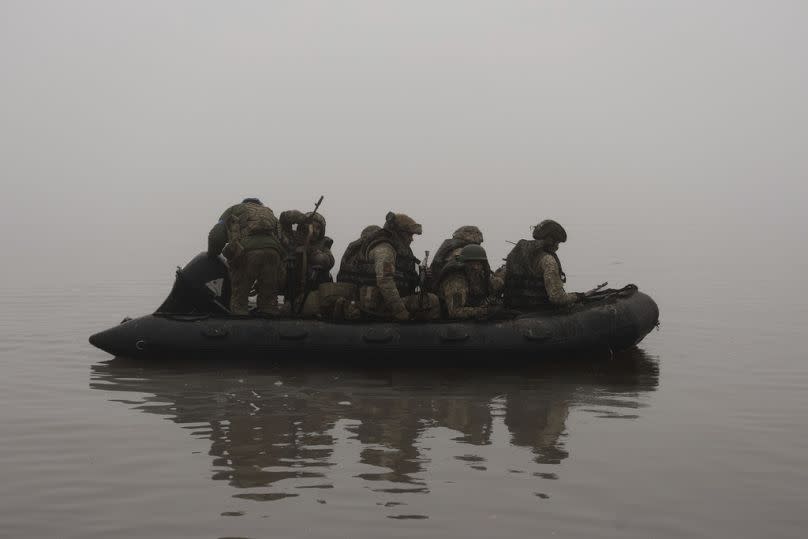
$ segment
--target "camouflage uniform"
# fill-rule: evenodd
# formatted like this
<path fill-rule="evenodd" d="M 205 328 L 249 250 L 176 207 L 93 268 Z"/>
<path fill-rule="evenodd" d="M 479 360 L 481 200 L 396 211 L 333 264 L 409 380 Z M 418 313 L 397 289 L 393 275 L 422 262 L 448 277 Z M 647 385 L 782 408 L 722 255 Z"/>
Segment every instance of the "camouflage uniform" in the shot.
<path fill-rule="evenodd" d="M 387 215 L 385 226 L 350 244 L 342 259 L 337 281 L 355 284 L 359 290 L 359 301 L 361 308 L 375 314 L 400 320 L 417 319 L 437 319 L 440 314 L 439 301 L 434 294 L 414 294 L 420 279 L 416 267 L 418 262 L 410 247 L 413 234 L 421 234 L 421 226 L 405 214 L 395 214 L 391 212 Z"/>
<path fill-rule="evenodd" d="M 502 289 L 504 284 L 500 275 L 496 275 L 491 273 L 484 250 L 476 244 L 472 244 L 461 249 L 455 261 L 445 265 L 437 279 L 439 283 L 437 289 L 447 316 L 454 319 L 484 318 L 490 311 L 490 307 L 498 303 L 498 296 Z M 475 270 L 481 274 L 475 278 Z M 474 285 L 479 278 L 482 282 Z M 474 267 L 475 262 L 481 266 Z"/>
<path fill-rule="evenodd" d="M 294 289 L 295 301 L 302 301 L 307 291 L 316 290 L 321 283 L 334 281 L 329 271 L 334 267 L 335 260 L 331 250 L 333 240 L 325 235 L 326 221 L 322 214 L 305 213 L 295 210 L 289 210 L 281 213 L 279 219 L 281 240 L 288 253 L 287 260 L 287 281 L 285 289 L 288 296 Z M 305 282 L 306 289 L 301 289 L 303 265 L 303 255 L 304 249 L 306 256 L 305 264 L 308 275 Z M 309 224 L 314 224 L 318 225 L 316 232 L 310 236 Z M 316 270 L 312 279 L 312 270 Z"/>
<path fill-rule="evenodd" d="M 257 304 L 259 312 L 274 313 L 277 308 L 277 295 L 283 270 L 281 263 L 283 249 L 278 237 L 278 222 L 271 209 L 263 205 L 256 199 L 245 199 L 245 202 L 227 208 L 209 234 L 209 256 L 223 254 L 228 258 L 231 287 L 230 311 L 235 314 L 248 314 L 248 298 L 253 285 L 257 282 Z M 222 247 L 221 240 L 226 237 L 227 244 Z"/>
<path fill-rule="evenodd" d="M 563 284 L 566 278 L 556 253 L 559 243 L 567 240 L 566 232 L 556 221 L 546 220 L 535 227 L 533 234 L 534 240 L 520 240 L 508 255 L 506 263 L 507 271 L 505 276 L 504 297 L 506 307 L 521 308 L 539 308 L 551 306 L 567 306 L 581 300 L 581 294 L 565 292 Z"/>

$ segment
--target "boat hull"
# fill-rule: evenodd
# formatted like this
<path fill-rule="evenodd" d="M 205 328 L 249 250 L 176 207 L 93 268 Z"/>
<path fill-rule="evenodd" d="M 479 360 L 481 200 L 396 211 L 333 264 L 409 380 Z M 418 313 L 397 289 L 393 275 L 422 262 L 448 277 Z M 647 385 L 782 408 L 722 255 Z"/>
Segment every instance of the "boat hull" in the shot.
<path fill-rule="evenodd" d="M 319 358 L 382 357 L 403 354 L 410 358 L 481 354 L 496 360 L 517 355 L 537 359 L 561 354 L 595 351 L 616 351 L 636 345 L 658 324 L 659 310 L 653 299 L 640 291 L 626 295 L 619 295 L 561 312 L 526 314 L 513 319 L 497 321 L 478 321 L 339 323 L 302 319 L 277 319 L 215 315 L 174 315 L 154 314 L 126 320 L 119 325 L 89 337 L 91 344 L 115 356 L 139 359 L 234 359 L 300 360 L 301 354 Z"/>

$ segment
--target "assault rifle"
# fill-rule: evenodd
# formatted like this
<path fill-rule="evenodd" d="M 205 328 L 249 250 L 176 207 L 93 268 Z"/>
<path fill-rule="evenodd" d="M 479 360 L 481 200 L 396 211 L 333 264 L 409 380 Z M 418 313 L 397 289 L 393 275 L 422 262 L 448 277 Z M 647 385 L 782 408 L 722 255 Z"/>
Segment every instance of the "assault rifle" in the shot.
<path fill-rule="evenodd" d="M 608 282 L 603 282 L 595 287 L 585 292 L 584 291 L 584 296 L 588 296 L 592 295 L 597 292 L 601 289 L 608 285 Z"/>
<path fill-rule="evenodd" d="M 426 250 L 423 262 L 419 267 L 419 298 L 420 308 L 424 310 L 424 301 L 427 296 L 426 287 L 427 289 L 427 281 L 428 261 L 430 252 Z"/>
<path fill-rule="evenodd" d="M 306 223 L 307 228 L 306 232 L 306 238 L 302 247 L 300 274 L 300 292 L 303 296 L 296 310 L 299 315 L 302 311 L 303 307 L 308 295 L 309 290 L 307 290 L 308 272 L 308 268 L 307 253 L 311 236 L 311 231 L 308 227 L 311 223 Z M 309 219 L 310 222 L 316 214 L 324 198 L 322 194 L 316 203 L 313 211 Z"/>

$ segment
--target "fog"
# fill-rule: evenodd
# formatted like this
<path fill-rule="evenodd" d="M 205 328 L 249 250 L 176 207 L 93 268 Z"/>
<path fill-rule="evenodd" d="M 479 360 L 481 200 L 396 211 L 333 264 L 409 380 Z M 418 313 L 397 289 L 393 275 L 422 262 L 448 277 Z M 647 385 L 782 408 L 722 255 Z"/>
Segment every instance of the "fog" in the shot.
<path fill-rule="evenodd" d="M 808 174 L 808 63 L 807 4 L 803 2 L 675 1 L 662 2 L 508 1 L 207 1 L 1 1 L 0 8 L 0 191 L 7 260 L 0 272 L 21 286 L 76 274 L 128 278 L 164 275 L 204 248 L 208 229 L 228 205 L 256 195 L 277 212 L 292 208 L 309 210 L 320 195 L 337 257 L 366 224 L 382 224 L 387 210 L 409 213 L 425 226 L 414 251 L 432 250 L 459 225 L 476 224 L 483 229 L 492 259 L 506 255 L 509 241 L 529 236 L 531 225 L 544 218 L 556 218 L 571 231 L 567 250 L 575 261 L 575 246 L 603 243 L 626 230 L 672 230 L 684 223 L 722 231 L 712 241 L 724 241 L 753 229 L 769 239 L 803 226 Z"/>

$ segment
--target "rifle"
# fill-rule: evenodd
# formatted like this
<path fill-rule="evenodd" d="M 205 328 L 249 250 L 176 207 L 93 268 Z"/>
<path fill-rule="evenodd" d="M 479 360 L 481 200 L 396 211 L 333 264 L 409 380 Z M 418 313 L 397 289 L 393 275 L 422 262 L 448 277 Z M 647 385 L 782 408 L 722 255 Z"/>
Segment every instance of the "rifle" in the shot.
<path fill-rule="evenodd" d="M 307 229 L 306 238 L 303 246 L 300 273 L 300 292 L 304 295 L 296 311 L 299 315 L 302 311 L 307 294 L 307 253 L 311 236 L 311 232 L 308 228 L 309 224 L 307 224 Z M 322 194 L 316 203 L 313 211 L 310 217 L 310 219 L 316 214 L 324 198 Z"/>
<path fill-rule="evenodd" d="M 423 262 L 419 267 L 419 305 L 421 309 L 424 309 L 424 300 L 427 294 L 426 290 L 427 284 L 427 275 L 428 261 L 430 252 L 426 250 Z"/>
<path fill-rule="evenodd" d="M 604 282 L 589 290 L 584 293 L 584 296 L 589 296 L 595 293 L 604 287 L 608 285 L 608 282 Z"/>
<path fill-rule="evenodd" d="M 318 209 L 322 202 L 325 196 L 321 195 L 317 202 L 316 201 L 315 207 L 312 213 L 312 216 L 317 213 Z"/>

